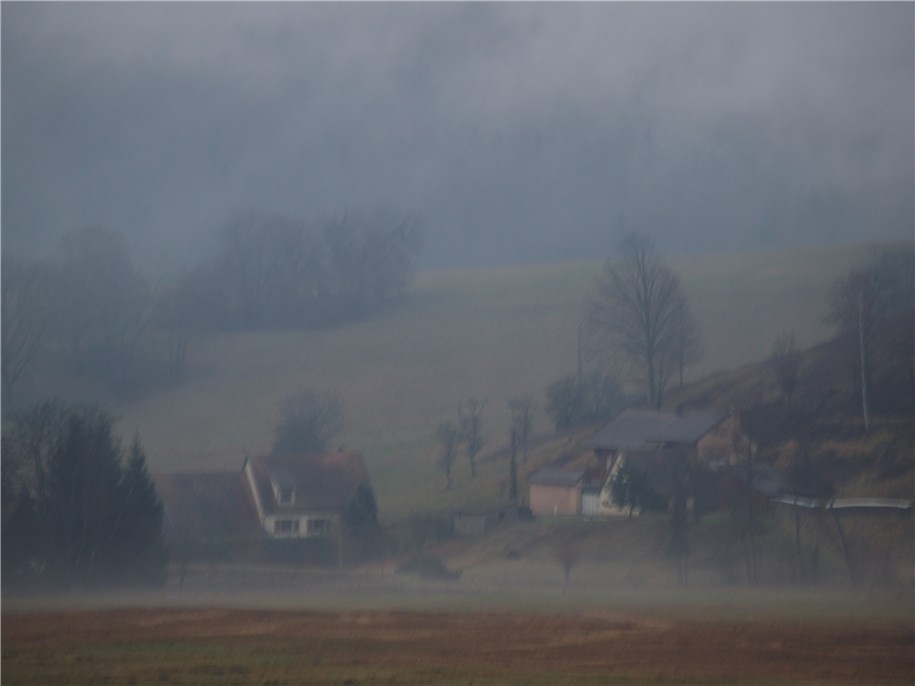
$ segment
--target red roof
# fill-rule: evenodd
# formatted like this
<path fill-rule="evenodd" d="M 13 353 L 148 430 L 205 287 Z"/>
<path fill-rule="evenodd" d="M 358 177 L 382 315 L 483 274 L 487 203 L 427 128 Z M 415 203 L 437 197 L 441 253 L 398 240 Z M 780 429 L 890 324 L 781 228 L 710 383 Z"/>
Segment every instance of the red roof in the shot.
<path fill-rule="evenodd" d="M 305 513 L 317 511 L 342 512 L 360 484 L 369 484 L 369 477 L 361 456 L 347 453 L 292 455 L 272 455 L 249 458 L 265 515 L 281 512 L 286 513 Z M 275 489 L 291 489 L 295 492 L 291 504 L 281 505 L 277 502 Z"/>

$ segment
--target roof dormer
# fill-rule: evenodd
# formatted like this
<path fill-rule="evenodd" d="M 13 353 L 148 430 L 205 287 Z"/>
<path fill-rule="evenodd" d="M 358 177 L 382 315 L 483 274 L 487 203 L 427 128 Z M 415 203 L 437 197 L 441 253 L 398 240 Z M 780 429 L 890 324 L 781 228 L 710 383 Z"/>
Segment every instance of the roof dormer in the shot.
<path fill-rule="evenodd" d="M 281 467 L 272 467 L 268 469 L 268 474 L 273 492 L 275 501 L 279 507 L 291 507 L 295 505 L 295 480 L 289 472 Z"/>

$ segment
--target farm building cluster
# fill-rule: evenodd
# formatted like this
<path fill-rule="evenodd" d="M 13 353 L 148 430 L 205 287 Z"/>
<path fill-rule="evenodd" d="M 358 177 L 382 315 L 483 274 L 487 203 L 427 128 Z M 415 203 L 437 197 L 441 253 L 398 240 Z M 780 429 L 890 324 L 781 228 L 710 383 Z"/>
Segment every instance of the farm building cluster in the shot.
<path fill-rule="evenodd" d="M 625 411 L 593 435 L 588 442 L 588 464 L 582 467 L 546 466 L 535 471 L 529 478 L 527 505 L 520 510 L 534 516 L 560 516 L 594 518 L 638 515 L 641 509 L 666 510 L 676 488 L 684 488 L 689 492 L 688 507 L 702 511 L 717 510 L 733 514 L 749 510 L 764 513 L 775 507 L 839 510 L 911 511 L 912 501 L 881 498 L 857 499 L 822 499 L 798 497 L 787 492 L 784 475 L 769 464 L 738 457 L 731 448 L 734 432 L 730 417 L 707 409 L 668 411 L 632 409 Z M 476 535 L 502 522 L 518 516 L 519 508 L 510 504 L 454 513 L 454 528 L 457 535 Z M 619 503 L 618 479 L 639 480 L 642 489 L 636 502 Z"/>
<path fill-rule="evenodd" d="M 622 514 L 621 508 L 613 501 L 612 486 L 615 477 L 623 467 L 636 471 L 643 477 L 647 487 L 646 492 L 665 499 L 671 495 L 677 479 L 684 479 L 702 449 L 701 441 L 723 421 L 724 417 L 708 410 L 672 413 L 649 410 L 627 410 L 594 435 L 589 442 L 589 448 L 593 451 L 595 464 L 589 468 L 578 470 L 544 468 L 533 474 L 530 480 L 529 506 L 534 515 L 567 515 L 606 516 Z"/>

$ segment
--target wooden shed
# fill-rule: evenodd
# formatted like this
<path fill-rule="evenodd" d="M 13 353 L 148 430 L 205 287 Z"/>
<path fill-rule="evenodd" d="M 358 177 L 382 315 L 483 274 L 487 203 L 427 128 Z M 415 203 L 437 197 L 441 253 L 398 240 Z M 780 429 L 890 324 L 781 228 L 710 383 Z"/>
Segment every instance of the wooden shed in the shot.
<path fill-rule="evenodd" d="M 584 470 L 568 470 L 552 468 L 543 468 L 534 473 L 529 481 L 530 493 L 530 509 L 534 515 L 577 515 L 581 513 L 581 507 L 582 487 L 585 474 Z"/>

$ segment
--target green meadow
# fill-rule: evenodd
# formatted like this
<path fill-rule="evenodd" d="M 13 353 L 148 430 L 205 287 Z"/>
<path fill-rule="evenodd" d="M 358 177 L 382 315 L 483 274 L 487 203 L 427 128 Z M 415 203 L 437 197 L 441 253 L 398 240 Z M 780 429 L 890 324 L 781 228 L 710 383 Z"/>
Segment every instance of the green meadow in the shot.
<path fill-rule="evenodd" d="M 545 385 L 576 368 L 578 330 L 602 263 L 592 262 L 422 272 L 406 294 L 370 319 L 333 328 L 307 331 L 283 330 L 200 335 L 190 343 L 187 378 L 180 384 L 128 400 L 108 398 L 103 402 L 119 416 L 123 436 L 140 435 L 154 471 L 239 469 L 245 455 L 269 451 L 282 397 L 305 388 L 334 390 L 342 396 L 346 408 L 345 429 L 337 441 L 345 450 L 362 453 L 371 472 L 383 519 L 389 522 L 421 509 L 440 509 L 497 498 L 498 478 L 506 469 L 502 460 L 487 460 L 487 454 L 506 447 L 509 428 L 508 400 L 531 393 L 539 405 L 534 432 L 545 437 L 551 428 L 543 411 Z M 793 332 L 803 347 L 830 335 L 823 321 L 831 282 L 868 253 L 865 247 L 835 247 L 790 252 L 679 257 L 668 261 L 681 278 L 703 333 L 706 355 L 688 374 L 693 378 L 765 359 L 779 333 Z M 486 398 L 481 476 L 471 485 L 465 459 L 455 464 L 455 488 L 446 494 L 436 465 L 437 451 L 432 435 L 438 422 L 457 419 L 458 402 L 469 397 Z M 67 392 L 63 381 L 45 372 L 29 390 L 32 395 Z M 585 346 L 585 368 L 598 364 L 598 355 Z"/>

